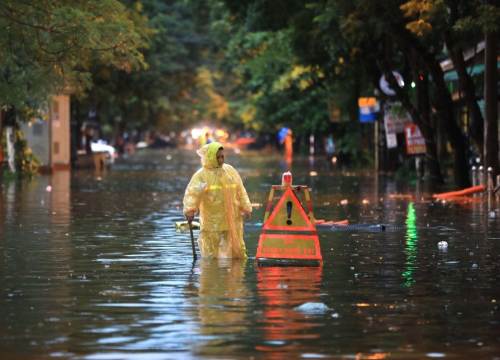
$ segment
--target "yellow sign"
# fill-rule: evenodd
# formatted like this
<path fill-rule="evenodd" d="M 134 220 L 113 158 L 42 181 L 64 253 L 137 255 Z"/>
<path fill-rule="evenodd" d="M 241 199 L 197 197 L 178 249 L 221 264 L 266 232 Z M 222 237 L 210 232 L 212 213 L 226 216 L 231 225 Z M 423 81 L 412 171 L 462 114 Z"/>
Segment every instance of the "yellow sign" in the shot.
<path fill-rule="evenodd" d="M 288 187 L 271 214 L 269 218 L 265 223 L 263 227 L 264 230 L 310 231 L 316 231 L 315 227 L 312 223 L 302 206 L 299 200 L 293 191 L 291 187 Z"/>
<path fill-rule="evenodd" d="M 322 258 L 317 235 L 295 234 L 261 234 L 259 240 L 257 253 L 259 258 L 273 258 L 315 260 L 321 261 Z"/>
<path fill-rule="evenodd" d="M 375 97 L 361 97 L 359 98 L 358 99 L 358 106 L 361 107 L 371 107 L 375 108 L 377 106 L 377 102 Z"/>

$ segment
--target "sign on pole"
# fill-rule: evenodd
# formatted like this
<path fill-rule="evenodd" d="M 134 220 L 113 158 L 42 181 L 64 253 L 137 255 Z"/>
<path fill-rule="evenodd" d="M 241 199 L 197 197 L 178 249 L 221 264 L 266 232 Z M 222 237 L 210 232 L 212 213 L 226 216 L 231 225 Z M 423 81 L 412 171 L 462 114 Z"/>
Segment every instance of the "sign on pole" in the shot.
<path fill-rule="evenodd" d="M 391 88 L 388 82 L 383 74 L 379 80 L 379 86 L 383 93 L 389 96 L 392 96 L 397 95 L 396 94 L 395 90 Z M 399 87 L 403 87 L 404 86 L 404 82 L 403 78 L 399 72 L 393 71 L 392 73 L 395 78 L 397 83 Z"/>
<path fill-rule="evenodd" d="M 379 105 L 375 97 L 360 97 L 358 100 L 359 114 L 359 118 L 360 122 L 365 123 L 373 122 L 376 120 L 376 116 L 379 111 Z"/>
<path fill-rule="evenodd" d="M 405 129 L 406 151 L 408 155 L 412 155 L 425 154 L 426 152 L 426 146 L 424 137 L 422 135 L 420 130 L 416 124 L 412 123 L 405 124 Z"/>

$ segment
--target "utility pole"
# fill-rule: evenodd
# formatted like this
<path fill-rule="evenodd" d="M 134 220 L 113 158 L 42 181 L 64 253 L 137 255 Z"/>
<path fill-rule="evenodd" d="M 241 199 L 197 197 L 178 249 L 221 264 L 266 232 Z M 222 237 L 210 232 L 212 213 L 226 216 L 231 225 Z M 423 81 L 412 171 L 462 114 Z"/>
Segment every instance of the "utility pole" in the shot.
<path fill-rule="evenodd" d="M 498 114 L 498 101 L 497 78 L 497 46 L 496 42 L 497 36 L 496 32 L 485 30 L 484 76 L 484 89 L 485 111 L 484 138 L 484 146 L 483 150 L 484 160 L 484 170 L 491 166 L 494 178 L 499 172 L 499 153 Z M 492 1 L 487 1 L 486 3 L 492 4 Z"/>
<path fill-rule="evenodd" d="M 4 111 L 0 106 L 0 176 L 1 178 L 4 158 L 2 142 L 3 132 L 3 127 L 2 129 L 4 115 Z"/>
<path fill-rule="evenodd" d="M 374 121 L 374 161 L 375 173 L 378 174 L 380 166 L 379 165 L 379 122 L 380 120 L 376 118 Z"/>

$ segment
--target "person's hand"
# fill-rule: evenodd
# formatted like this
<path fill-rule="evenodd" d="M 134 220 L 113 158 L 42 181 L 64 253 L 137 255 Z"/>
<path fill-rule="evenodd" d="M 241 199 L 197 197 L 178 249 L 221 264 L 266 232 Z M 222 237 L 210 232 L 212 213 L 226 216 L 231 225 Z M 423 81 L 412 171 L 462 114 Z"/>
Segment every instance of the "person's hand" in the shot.
<path fill-rule="evenodd" d="M 252 211 L 251 213 L 251 211 L 247 211 L 243 210 L 242 212 L 243 218 L 247 220 L 250 219 Z"/>
<path fill-rule="evenodd" d="M 186 212 L 185 214 L 186 220 L 187 218 L 188 223 L 190 223 L 194 220 L 195 212 L 196 211 L 188 211 L 190 212 Z"/>

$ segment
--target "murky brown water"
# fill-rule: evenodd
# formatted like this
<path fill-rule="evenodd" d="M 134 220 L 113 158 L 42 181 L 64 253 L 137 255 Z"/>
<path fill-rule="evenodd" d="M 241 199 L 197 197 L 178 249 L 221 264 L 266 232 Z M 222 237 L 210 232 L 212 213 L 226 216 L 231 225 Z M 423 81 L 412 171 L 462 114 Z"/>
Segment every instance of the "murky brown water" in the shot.
<path fill-rule="evenodd" d="M 99 176 L 91 172 L 57 173 L 50 177 L 42 176 L 30 182 L 1 184 L 0 205 L 0 359 L 42 359 L 46 358 L 101 359 L 342 358 L 347 359 L 420 358 L 463 358 L 500 359 L 500 218 L 490 218 L 479 202 L 441 204 L 429 200 L 428 195 L 417 186 L 331 169 L 321 160 L 298 159 L 293 165 L 294 183 L 312 185 L 316 217 L 331 220 L 348 219 L 353 226 L 347 229 L 320 228 L 323 267 L 256 267 L 254 261 L 263 208 L 256 210 L 246 229 L 246 241 L 250 258 L 246 261 L 192 261 L 189 233 L 176 233 L 174 222 L 182 219 L 180 207 L 184 188 L 199 162 L 193 153 L 180 151 L 143 152 L 120 162 L 111 170 Z M 270 184 L 279 183 L 284 166 L 278 156 L 229 155 L 227 161 L 240 169 L 253 203 L 265 203 Z M 449 243 L 446 251 L 437 248 L 440 240 Z M 385 231 L 377 224 L 386 224 Z"/>

